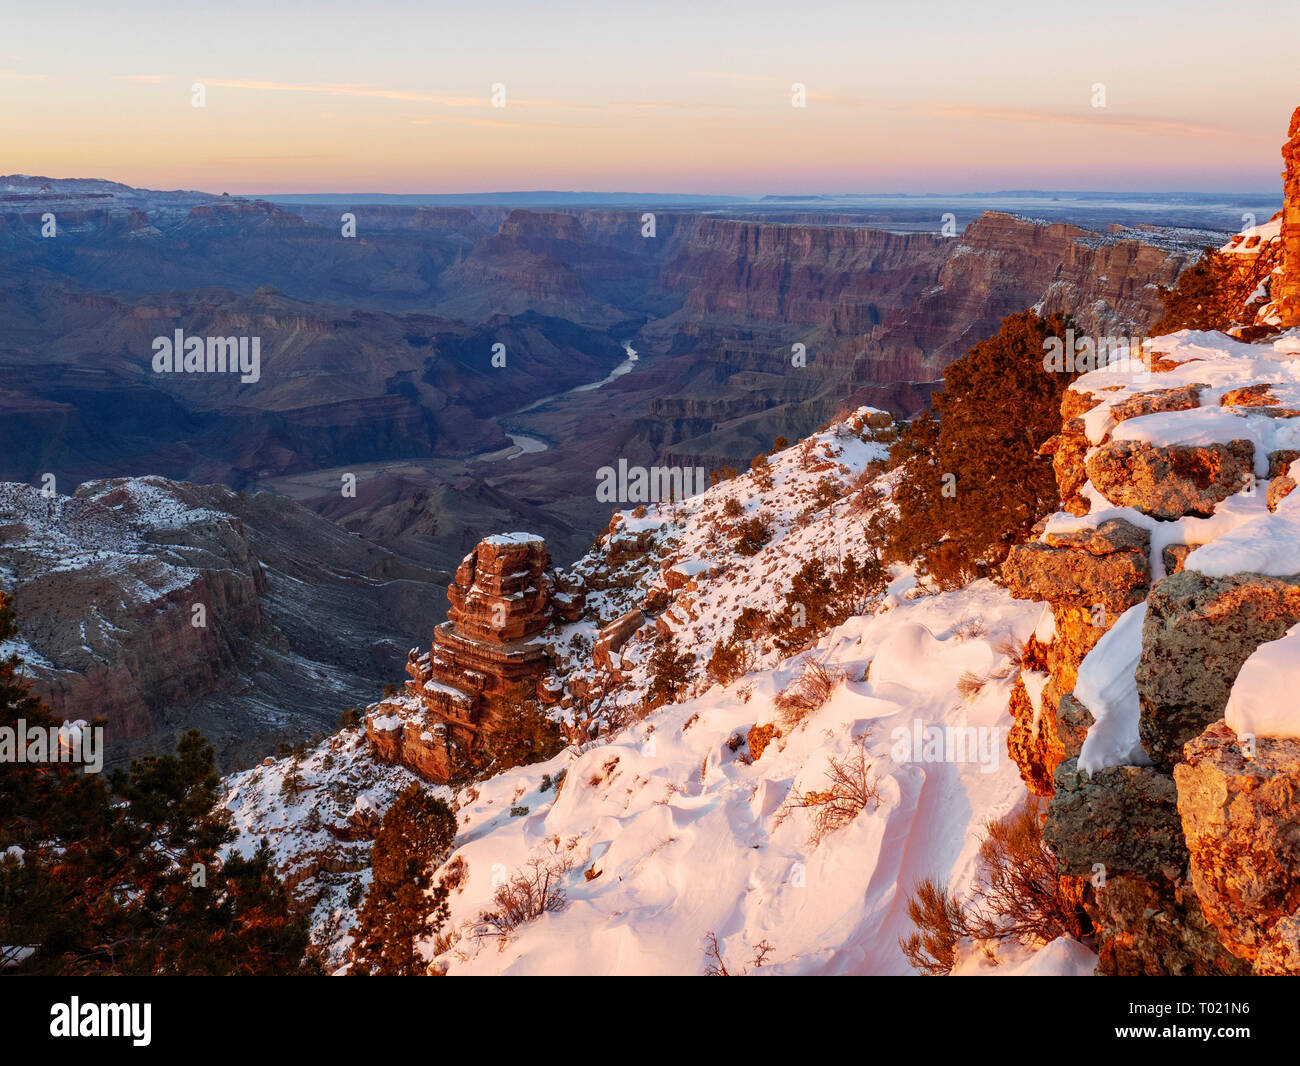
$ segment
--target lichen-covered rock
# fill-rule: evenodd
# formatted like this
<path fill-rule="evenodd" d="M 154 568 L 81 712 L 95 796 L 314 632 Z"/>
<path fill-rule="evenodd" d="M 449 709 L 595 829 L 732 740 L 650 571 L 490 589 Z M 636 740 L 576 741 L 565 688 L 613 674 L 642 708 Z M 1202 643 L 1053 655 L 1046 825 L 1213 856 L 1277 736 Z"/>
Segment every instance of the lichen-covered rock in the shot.
<path fill-rule="evenodd" d="M 1261 947 L 1252 967 L 1252 974 L 1259 976 L 1289 976 L 1300 975 L 1300 916 L 1292 915 L 1278 921 L 1272 928 L 1269 941 Z"/>
<path fill-rule="evenodd" d="M 1055 774 L 1055 794 L 1049 805 L 1043 836 L 1055 854 L 1062 874 L 1087 878 L 1103 870 L 1108 879 L 1116 874 L 1128 874 L 1143 878 L 1176 878 L 1186 867 L 1187 853 L 1177 807 L 1177 793 L 1173 778 L 1150 767 L 1121 766 L 1108 768 L 1091 775 L 1078 769 L 1076 758 L 1062 762 Z"/>
<path fill-rule="evenodd" d="M 1122 520 L 1108 520 L 1097 527 L 1066 533 L 1047 534 L 1044 539 L 1013 546 L 1003 566 L 1003 576 L 1011 595 L 1020 598 L 1037 599 L 1090 609 L 1098 605 L 1117 616 L 1145 598 L 1150 581 L 1149 532 Z"/>
<path fill-rule="evenodd" d="M 1139 735 L 1144 748 L 1156 764 L 1167 770 L 1182 757 L 1183 745 L 1223 716 L 1230 690 L 1243 663 L 1261 643 L 1278 639 L 1300 619 L 1300 576 L 1286 579 L 1243 574 L 1213 579 L 1190 569 L 1160 581 L 1151 591 L 1143 631 L 1143 651 L 1135 674 L 1141 705 Z"/>
<path fill-rule="evenodd" d="M 1094 717 L 1087 707 L 1070 692 L 1061 696 L 1057 704 L 1057 733 L 1062 745 L 1065 758 L 1077 759 L 1088 730 L 1094 721 Z M 1053 688 L 1053 683 L 1049 682 L 1048 689 Z"/>
<path fill-rule="evenodd" d="M 1142 392 L 1110 406 L 1109 413 L 1115 423 L 1155 413 L 1187 410 L 1200 407 L 1200 390 L 1210 386 L 1203 383 L 1192 383 L 1180 387 Z"/>
<path fill-rule="evenodd" d="M 1268 452 L 1268 477 L 1272 479 L 1284 476 L 1292 462 L 1300 458 L 1300 450 L 1290 449 L 1282 449 Z"/>
<path fill-rule="evenodd" d="M 1154 517 L 1173 520 L 1189 515 L 1203 517 L 1211 516 L 1216 505 L 1247 486 L 1253 473 L 1254 444 L 1247 440 L 1234 440 L 1225 444 L 1155 446 L 1144 442 L 1121 440 L 1103 444 L 1090 453 L 1085 462 L 1086 472 L 1094 485 L 1108 501 L 1117 506 L 1129 506 Z"/>
<path fill-rule="evenodd" d="M 1106 976 L 1244 976 L 1250 972 L 1249 964 L 1230 953 L 1220 942 L 1213 927 L 1206 920 L 1191 885 L 1183 880 L 1148 880 L 1124 875 L 1108 877 L 1100 888 L 1095 889 L 1084 905 L 1096 932 L 1098 955 L 1097 975 Z"/>
<path fill-rule="evenodd" d="M 1226 949 L 1203 914 L 1186 874 L 1188 857 L 1177 805 L 1177 792 L 1173 777 L 1150 767 L 1112 767 L 1092 775 L 1077 770 L 1077 757 L 1069 757 L 1058 767 L 1055 777 L 1056 794 L 1049 804 L 1043 837 L 1056 856 L 1062 875 L 1078 878 L 1084 889 L 1084 906 L 1094 926 L 1099 954 L 1097 973 L 1110 975 L 1207 974 L 1245 974 L 1249 967 Z M 1086 715 L 1088 711 L 1067 694 L 1060 702 L 1063 710 L 1073 703 Z"/>
<path fill-rule="evenodd" d="M 1278 966 L 1293 953 L 1295 924 L 1278 925 L 1300 913 L 1300 739 L 1255 738 L 1253 758 L 1244 750 L 1235 732 L 1220 721 L 1186 744 L 1183 762 L 1174 768 L 1179 808 L 1190 857 L 1191 879 L 1208 920 L 1214 925 L 1224 943 L 1237 955 L 1252 962 L 1267 950 L 1266 967 Z"/>

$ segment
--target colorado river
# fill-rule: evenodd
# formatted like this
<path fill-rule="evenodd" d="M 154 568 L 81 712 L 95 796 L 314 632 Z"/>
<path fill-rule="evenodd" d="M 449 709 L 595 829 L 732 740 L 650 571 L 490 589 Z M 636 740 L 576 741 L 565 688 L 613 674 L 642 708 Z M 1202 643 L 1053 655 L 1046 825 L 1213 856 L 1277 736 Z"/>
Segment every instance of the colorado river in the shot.
<path fill-rule="evenodd" d="M 519 415 L 571 394 L 594 391 L 628 373 L 635 367 L 638 361 L 638 353 L 627 340 L 621 343 L 627 357 L 604 378 L 597 381 L 544 397 L 516 411 L 512 415 Z M 514 460 L 524 455 L 540 453 L 547 450 L 549 446 L 545 441 L 526 435 L 507 432 L 513 447 L 473 456 L 469 462 L 486 461 Z"/>
<path fill-rule="evenodd" d="M 638 360 L 638 354 L 628 341 L 623 341 L 622 346 L 627 356 L 626 360 L 618 365 L 606 377 L 595 382 L 575 387 L 564 392 L 551 395 L 541 398 L 513 413 L 522 414 L 535 409 L 558 398 L 571 394 L 594 391 L 628 373 L 634 368 Z"/>

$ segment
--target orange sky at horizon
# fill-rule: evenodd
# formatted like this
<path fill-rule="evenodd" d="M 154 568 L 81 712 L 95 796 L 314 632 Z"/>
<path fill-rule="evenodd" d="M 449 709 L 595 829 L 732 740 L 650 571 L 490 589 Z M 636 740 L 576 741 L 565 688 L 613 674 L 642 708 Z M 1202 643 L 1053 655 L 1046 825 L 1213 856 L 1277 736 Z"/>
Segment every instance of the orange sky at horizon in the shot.
<path fill-rule="evenodd" d="M 1283 71 L 1266 66 L 1247 79 L 1210 85 L 1204 59 L 1220 38 L 1217 25 L 1183 10 L 1168 49 L 1134 65 L 1135 47 L 1128 37 L 1104 52 L 1035 50 L 1034 42 L 1069 37 L 1061 21 L 1023 3 L 1014 25 L 978 37 L 971 12 L 942 0 L 919 0 L 914 13 L 872 12 L 831 2 L 846 28 L 775 25 L 753 16 L 737 23 L 734 11 L 782 10 L 779 5 L 667 4 L 668 20 L 576 2 L 545 6 L 571 13 L 572 23 L 539 16 L 540 6 L 509 2 L 452 16 L 407 3 L 287 5 L 267 11 L 239 0 L 221 10 L 246 9 L 248 21 L 229 15 L 216 23 L 151 3 L 126 4 L 150 22 L 142 36 L 106 14 L 50 0 L 72 18 L 51 35 L 45 8 L 24 8 L 6 18 L 19 27 L 0 54 L 0 169 L 60 177 L 101 177 L 139 186 L 244 193 L 339 192 L 444 193 L 534 189 L 722 194 L 986 191 L 1000 189 L 1270 191 L 1277 186 L 1287 121 L 1300 96 Z M 985 59 L 973 72 L 918 49 L 855 49 L 854 24 L 863 41 L 924 35 L 926 12 L 951 33 L 950 48 Z M 1152 12 L 1128 18 L 1138 42 Z M 792 107 L 794 85 L 805 85 L 806 107 Z M 505 85 L 505 107 L 491 105 L 494 84 Z M 205 107 L 192 107 L 194 84 L 204 85 Z M 622 39 L 636 46 L 622 54 L 607 42 Z M 1244 0 L 1262 14 L 1278 5 Z"/>

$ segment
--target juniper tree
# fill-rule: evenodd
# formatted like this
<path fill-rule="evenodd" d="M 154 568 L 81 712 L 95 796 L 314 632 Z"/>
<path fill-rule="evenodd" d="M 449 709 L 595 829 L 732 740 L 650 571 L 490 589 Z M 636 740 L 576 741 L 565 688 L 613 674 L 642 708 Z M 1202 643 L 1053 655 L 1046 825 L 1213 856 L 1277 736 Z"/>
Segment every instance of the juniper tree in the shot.
<path fill-rule="evenodd" d="M 1060 429 L 1060 403 L 1075 374 L 1045 370 L 1044 356 L 1049 338 L 1064 337 L 1072 322 L 1059 313 L 1043 318 L 1028 311 L 1004 318 L 998 333 L 974 346 L 945 370 L 944 388 L 933 397 L 938 419 L 923 415 L 910 424 L 892 450 L 891 461 L 900 470 L 893 498 L 897 511 L 886 525 L 886 562 L 916 562 L 942 586 L 951 587 L 996 571 L 1012 544 L 1025 538 L 1038 520 L 1058 508 L 1059 499 L 1051 458 L 1039 451 Z"/>
<path fill-rule="evenodd" d="M 448 919 L 447 885 L 433 883 L 433 872 L 448 856 L 457 830 L 455 816 L 446 802 L 412 783 L 385 813 L 371 852 L 372 884 L 358 917 L 352 973 L 359 975 L 422 975 L 425 965 L 417 947 L 420 941 L 435 934 Z"/>
<path fill-rule="evenodd" d="M 0 866 L 0 940 L 19 973 L 72 975 L 129 974 L 271 974 L 315 971 L 306 922 L 277 876 L 266 844 L 250 858 L 221 856 L 234 835 L 226 816 L 216 808 L 220 782 L 212 749 L 195 730 L 182 736 L 176 755 L 150 756 L 106 778 L 67 763 L 0 763 L 0 852 L 10 852 Z M 22 678 L 19 658 L 0 660 L 0 726 L 57 727 L 57 721 Z M 0 593 L 0 644 L 17 634 L 11 603 Z"/>

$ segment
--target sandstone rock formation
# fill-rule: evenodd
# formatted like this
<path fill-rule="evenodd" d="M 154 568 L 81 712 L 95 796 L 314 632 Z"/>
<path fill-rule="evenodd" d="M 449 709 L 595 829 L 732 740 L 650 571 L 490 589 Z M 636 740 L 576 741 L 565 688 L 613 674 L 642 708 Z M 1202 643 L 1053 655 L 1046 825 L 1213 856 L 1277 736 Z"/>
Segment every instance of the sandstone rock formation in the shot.
<path fill-rule="evenodd" d="M 550 621 L 546 547 L 542 538 L 524 532 L 486 537 L 461 563 L 448 589 L 449 619 L 435 629 L 430 653 L 420 654 L 414 648 L 408 658 L 406 695 L 383 700 L 367 709 L 366 726 L 375 757 L 384 762 L 400 762 L 429 781 L 445 783 L 486 761 L 488 738 L 506 713 L 522 702 L 539 697 L 539 683 L 551 665 L 545 646 L 533 640 Z"/>
<path fill-rule="evenodd" d="M 1022 651 L 1020 677 L 1012 693 L 1008 748 L 1031 792 L 1050 797 L 1044 835 L 1064 876 L 1076 879 L 1096 933 L 1100 974 L 1294 972 L 1300 963 L 1300 883 L 1293 872 L 1300 826 L 1300 742 L 1261 738 L 1253 759 L 1222 720 L 1240 670 L 1260 645 L 1281 638 L 1300 618 L 1300 575 L 1287 572 L 1287 550 L 1214 553 L 1216 536 L 1233 540 L 1235 526 L 1204 524 L 1209 515 L 1240 514 L 1242 545 L 1292 538 L 1292 447 L 1267 451 L 1267 511 L 1254 497 L 1258 444 L 1291 442 L 1290 432 L 1272 428 L 1297 403 L 1289 344 L 1242 345 L 1223 337 L 1223 350 L 1162 337 L 1154 375 L 1114 376 L 1099 371 L 1080 380 L 1062 402 L 1062 433 L 1050 443 L 1065 513 L 1044 520 L 1037 539 L 1011 549 L 1002 573 L 1014 596 L 1045 601 L 1049 613 Z M 1144 614 L 1132 677 L 1116 676 L 1110 689 L 1079 685 L 1081 666 L 1121 613 L 1141 604 Z M 1089 732 L 1102 725 L 1094 712 L 1129 715 L 1140 748 L 1125 740 L 1087 771 L 1079 766 Z M 1218 441 L 1194 432 L 1193 426 L 1214 427 Z M 1100 662 L 1122 662 L 1113 644 Z M 1228 558 L 1243 572 L 1224 572 Z"/>
<path fill-rule="evenodd" d="M 1283 162 L 1284 205 L 1281 222 L 1281 251 L 1280 272 L 1274 283 L 1272 293 L 1279 325 L 1285 328 L 1300 324 L 1300 107 L 1292 115 L 1288 131 L 1288 139 L 1282 150 Z"/>
<path fill-rule="evenodd" d="M 1299 974 L 1300 964 L 1296 935 L 1300 917 L 1300 812 L 1297 806 L 1297 784 L 1300 780 L 1300 740 L 1256 738 L 1253 755 L 1244 750 L 1234 730 L 1219 721 L 1187 744 L 1183 761 L 1173 770 L 1178 787 L 1178 806 L 1191 858 L 1191 878 L 1207 918 L 1234 954 L 1256 964 L 1256 972 Z"/>
<path fill-rule="evenodd" d="M 1280 638 L 1300 617 L 1300 575 L 1286 579 L 1244 574 L 1212 579 L 1194 571 L 1186 571 L 1166 578 L 1152 589 L 1143 635 L 1143 650 L 1136 677 L 1143 707 L 1139 727 L 1143 746 L 1152 759 L 1169 771 L 1183 756 L 1183 745 L 1223 716 L 1232 685 L 1242 665 L 1260 644 Z"/>

